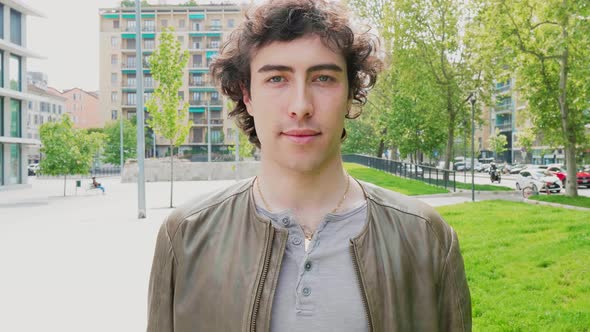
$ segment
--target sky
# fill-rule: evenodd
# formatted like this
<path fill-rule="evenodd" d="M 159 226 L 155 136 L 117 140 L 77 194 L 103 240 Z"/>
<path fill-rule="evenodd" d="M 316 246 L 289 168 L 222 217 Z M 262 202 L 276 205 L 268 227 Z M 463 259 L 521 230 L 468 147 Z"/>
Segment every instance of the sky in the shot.
<path fill-rule="evenodd" d="M 27 59 L 28 71 L 38 71 L 45 72 L 48 76 L 48 85 L 57 89 L 62 90 L 77 87 L 90 91 L 98 91 L 99 83 L 99 13 L 99 8 L 105 8 L 118 7 L 121 0 L 20 0 L 26 5 L 44 14 L 45 18 L 27 16 L 27 48 L 46 59 Z M 175 4 L 185 1 L 173 0 L 168 0 L 167 4 Z M 153 0 L 149 3 L 158 3 Z"/>

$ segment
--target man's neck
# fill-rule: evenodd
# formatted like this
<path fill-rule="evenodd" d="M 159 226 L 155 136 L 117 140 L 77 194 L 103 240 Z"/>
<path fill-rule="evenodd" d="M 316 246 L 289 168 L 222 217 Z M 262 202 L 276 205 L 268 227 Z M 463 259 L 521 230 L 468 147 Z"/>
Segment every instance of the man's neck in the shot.
<path fill-rule="evenodd" d="M 261 170 L 254 189 L 255 199 L 260 206 L 272 212 L 277 212 L 293 208 L 300 224 L 304 225 L 313 230 L 327 213 L 343 211 L 354 202 L 359 200 L 359 190 L 362 198 L 362 191 L 354 180 L 349 178 L 344 169 L 340 158 L 313 172 L 300 172 L 284 168 L 271 161 L 262 159 Z M 346 199 L 342 201 L 348 185 L 349 187 Z M 341 204 L 338 210 L 334 211 L 340 202 Z"/>

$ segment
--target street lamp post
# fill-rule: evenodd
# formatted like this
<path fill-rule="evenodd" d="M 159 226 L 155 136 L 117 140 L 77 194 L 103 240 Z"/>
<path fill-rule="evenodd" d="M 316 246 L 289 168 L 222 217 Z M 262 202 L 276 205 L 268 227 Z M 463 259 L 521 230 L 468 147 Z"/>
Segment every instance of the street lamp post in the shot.
<path fill-rule="evenodd" d="M 143 81 L 143 66 L 141 46 L 142 39 L 141 32 L 141 7 L 140 0 L 135 0 L 136 43 L 136 72 L 137 91 L 136 95 L 137 105 L 136 111 L 137 117 L 137 153 L 138 175 L 137 179 L 138 185 L 138 219 L 146 219 L 145 192 L 144 156 L 145 154 L 144 113 L 143 100 L 144 96 Z"/>
<path fill-rule="evenodd" d="M 475 107 L 476 99 L 475 94 L 472 94 L 471 99 L 470 97 L 471 107 L 471 161 L 471 166 L 472 188 L 472 202 L 476 201 L 475 200 L 475 194 L 474 173 L 474 158 L 475 154 L 474 143 L 475 125 L 474 120 Z"/>

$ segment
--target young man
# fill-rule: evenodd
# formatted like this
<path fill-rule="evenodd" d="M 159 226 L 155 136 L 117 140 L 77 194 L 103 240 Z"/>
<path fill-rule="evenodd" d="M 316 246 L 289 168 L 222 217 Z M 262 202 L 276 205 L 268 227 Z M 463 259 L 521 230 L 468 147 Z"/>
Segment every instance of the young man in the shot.
<path fill-rule="evenodd" d="M 352 32 L 345 12 L 338 4 L 316 0 L 269 1 L 255 9 L 231 36 L 212 67 L 212 73 L 221 83 L 222 91 L 237 104 L 231 115 L 262 153 L 259 176 L 239 183 L 222 191 L 194 201 L 174 211 L 167 219 L 159 232 L 150 281 L 148 331 L 469 331 L 471 327 L 470 297 L 456 234 L 433 209 L 417 201 L 351 178 L 343 169 L 340 151 L 345 117 L 354 117 L 353 104 L 364 104 L 367 89 L 374 84 L 379 67 L 369 36 Z"/>

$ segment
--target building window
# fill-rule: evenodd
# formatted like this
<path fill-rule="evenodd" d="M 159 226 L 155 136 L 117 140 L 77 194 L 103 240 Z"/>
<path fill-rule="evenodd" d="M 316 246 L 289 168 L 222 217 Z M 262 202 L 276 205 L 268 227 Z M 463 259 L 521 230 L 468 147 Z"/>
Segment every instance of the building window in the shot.
<path fill-rule="evenodd" d="M 211 24 L 211 30 L 221 30 L 221 20 L 219 19 L 212 19 Z"/>
<path fill-rule="evenodd" d="M 38 119 L 39 121 L 38 117 L 39 116 L 35 114 L 34 117 L 34 124 L 37 125 L 38 123 Z"/>
<path fill-rule="evenodd" d="M 9 74 L 10 88 L 14 90 L 21 91 L 21 59 L 20 57 L 15 55 L 11 55 L 10 57 L 9 68 Z"/>
<path fill-rule="evenodd" d="M 9 150 L 8 161 L 8 165 L 6 181 L 6 185 L 21 183 L 21 148 L 20 144 L 8 144 Z"/>
<path fill-rule="evenodd" d="M 127 78 L 127 87 L 131 88 L 135 88 L 136 86 L 136 76 L 134 75 L 128 75 Z"/>
<path fill-rule="evenodd" d="M 180 19 L 179 22 L 179 28 L 185 28 L 185 21 L 184 19 Z"/>
<path fill-rule="evenodd" d="M 111 92 L 111 100 L 112 102 L 116 102 L 118 99 L 118 97 L 117 92 Z"/>
<path fill-rule="evenodd" d="M 227 26 L 228 24 L 228 28 L 234 28 L 235 21 L 233 20 L 235 19 L 228 19 Z"/>
<path fill-rule="evenodd" d="M 118 20 L 114 20 L 112 21 L 113 23 L 113 28 L 115 29 L 119 29 L 120 25 L 120 21 Z"/>
<path fill-rule="evenodd" d="M 21 101 L 19 100 L 11 99 L 10 122 L 10 137 L 22 137 L 21 124 L 22 119 L 21 108 Z"/>
<path fill-rule="evenodd" d="M 153 39 L 145 39 L 144 42 L 144 48 L 147 50 L 154 49 L 155 47 L 155 40 Z"/>
<path fill-rule="evenodd" d="M 4 5 L 2 4 L 0 4 L 0 38 L 3 39 L 4 37 Z M 0 183 L 1 185 L 1 181 Z"/>
<path fill-rule="evenodd" d="M 58 105 L 58 114 L 60 114 L 61 116 L 62 112 L 62 106 L 60 105 Z"/>
<path fill-rule="evenodd" d="M 33 106 L 32 102 L 30 101 L 28 101 L 28 109 L 31 110 L 32 110 Z"/>
<path fill-rule="evenodd" d="M 4 59 L 3 61 L 4 56 L 3 56 L 4 54 L 1 50 L 0 53 L 0 87 L 4 87 Z"/>
<path fill-rule="evenodd" d="M 144 21 L 143 23 L 144 25 L 143 30 L 148 32 L 152 32 L 155 31 L 155 21 L 151 20 L 147 21 Z"/>
<path fill-rule="evenodd" d="M 111 64 L 113 65 L 117 65 L 118 63 L 118 55 L 114 54 L 112 55 L 111 56 Z"/>
<path fill-rule="evenodd" d="M 118 77 L 117 73 L 111 73 L 111 82 L 112 84 L 116 84 L 118 79 Z"/>
<path fill-rule="evenodd" d="M 136 29 L 136 21 L 134 20 L 128 20 L 127 22 L 126 31 L 135 31 Z"/>
<path fill-rule="evenodd" d="M 11 36 L 10 41 L 15 44 L 22 45 L 22 14 L 19 12 L 11 8 L 10 13 L 10 34 Z"/>
<path fill-rule="evenodd" d="M 118 48 L 119 46 L 119 38 L 117 37 L 112 36 L 111 39 L 111 47 L 114 48 Z"/>
<path fill-rule="evenodd" d="M 168 23 L 167 19 L 162 19 L 161 22 L 161 26 L 164 28 L 168 26 Z"/>
<path fill-rule="evenodd" d="M 54 104 L 52 104 L 52 113 L 55 114 L 56 114 L 56 105 Z"/>
<path fill-rule="evenodd" d="M 144 79 L 144 87 L 147 88 L 153 88 L 154 86 L 153 82 L 154 84 L 153 78 L 152 76 L 145 76 Z"/>
<path fill-rule="evenodd" d="M 111 119 L 113 120 L 117 120 L 118 118 L 118 110 L 112 110 L 111 115 Z"/>
<path fill-rule="evenodd" d="M 202 55 L 200 54 L 193 54 L 192 59 L 192 67 L 201 67 L 202 65 Z"/>
<path fill-rule="evenodd" d="M 126 105 L 136 105 L 136 93 L 128 93 L 127 96 Z"/>

